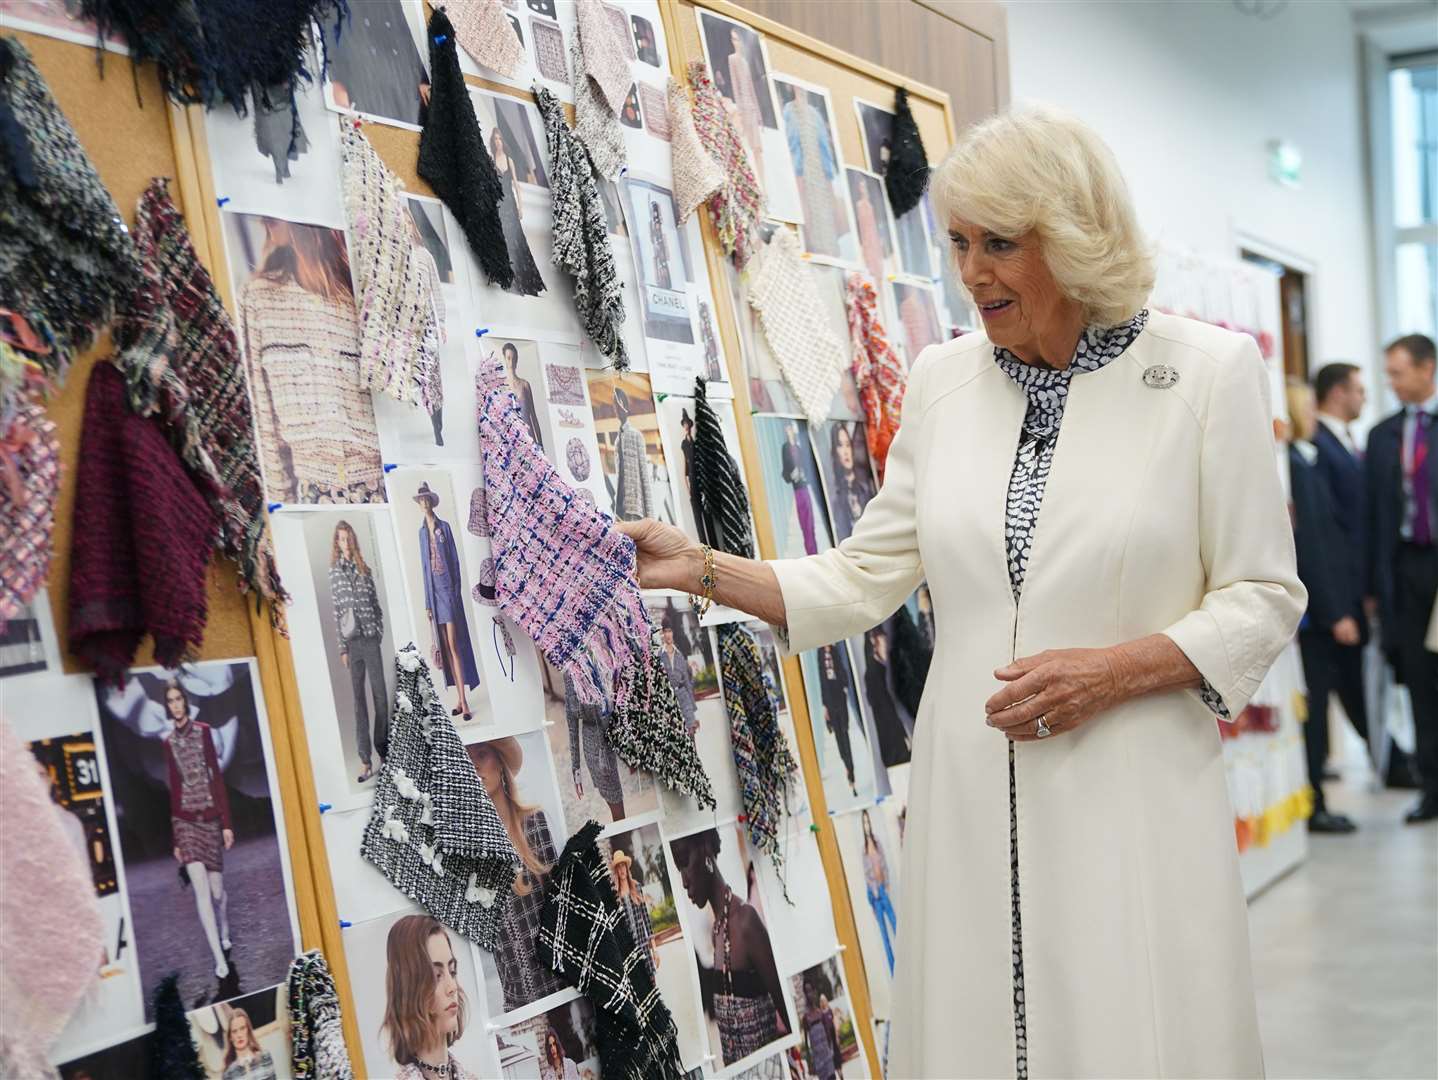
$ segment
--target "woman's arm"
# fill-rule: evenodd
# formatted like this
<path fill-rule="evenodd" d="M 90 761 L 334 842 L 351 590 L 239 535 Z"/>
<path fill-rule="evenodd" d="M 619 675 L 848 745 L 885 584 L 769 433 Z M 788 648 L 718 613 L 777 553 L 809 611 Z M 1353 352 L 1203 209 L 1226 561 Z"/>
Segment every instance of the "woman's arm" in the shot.
<path fill-rule="evenodd" d="M 915 364 L 905 396 L 901 424 L 888 455 L 885 483 L 854 527 L 852 535 L 836 548 L 815 556 L 760 563 L 715 551 L 716 602 L 764 620 L 788 635 L 779 645 L 792 654 L 858 634 L 887 619 L 914 590 L 923 577 L 916 526 L 915 473 L 924 407 L 923 379 L 928 353 Z M 643 588 L 668 588 L 699 594 L 704 560 L 699 547 L 678 530 L 650 521 L 617 524 L 638 546 L 639 578 Z"/>

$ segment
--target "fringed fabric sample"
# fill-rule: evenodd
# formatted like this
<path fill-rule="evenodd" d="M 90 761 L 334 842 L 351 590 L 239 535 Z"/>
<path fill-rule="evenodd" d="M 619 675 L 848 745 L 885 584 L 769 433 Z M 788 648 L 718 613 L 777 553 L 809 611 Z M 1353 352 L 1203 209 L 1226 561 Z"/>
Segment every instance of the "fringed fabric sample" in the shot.
<path fill-rule="evenodd" d="M 506 77 L 513 77 L 526 53 L 514 26 L 506 15 L 501 0 L 462 0 L 449 4 L 445 9 L 454 27 L 459 44 L 476 62 Z"/>
<path fill-rule="evenodd" d="M 608 867 L 596 844 L 601 826 L 593 820 L 571 837 L 551 875 L 549 890 L 541 911 L 535 957 L 587 996 L 594 1009 L 601 1070 L 606 1080 L 682 1080 L 686 1075 L 679 1056 L 677 1027 L 655 984 L 647 956 L 648 943 L 635 941 L 610 879 Z"/>
<path fill-rule="evenodd" d="M 696 59 L 689 65 L 689 81 L 694 94 L 693 121 L 701 143 L 723 170 L 725 181 L 721 189 L 710 197 L 708 206 L 715 229 L 725 253 L 732 255 L 735 265 L 742 270 L 756 246 L 759 220 L 763 212 L 764 198 L 745 145 L 713 82 L 706 65 Z"/>
<path fill-rule="evenodd" d="M 600 0 L 577 0 L 576 9 L 577 38 L 581 45 L 586 73 L 600 91 L 604 100 L 611 112 L 618 114 L 622 109 L 633 81 L 620 29 L 610 17 Z"/>
<path fill-rule="evenodd" d="M 355 1080 L 343 1034 L 340 1004 L 334 983 L 323 954 L 318 950 L 312 950 L 294 958 L 287 977 L 287 988 L 291 1049 L 291 1071 L 295 1080 Z"/>
<path fill-rule="evenodd" d="M 841 371 L 848 361 L 847 350 L 831 329 L 811 273 L 801 257 L 799 241 L 791 229 L 778 226 L 767 244 L 756 254 L 749 283 L 749 302 L 758 314 L 763 332 L 788 384 L 810 421 L 826 420 L 833 397 L 839 388 Z"/>
<path fill-rule="evenodd" d="M 725 171 L 705 147 L 696 128 L 689 96 L 681 83 L 671 76 L 667 84 L 667 111 L 670 130 L 674 196 L 677 219 L 682 224 L 703 203 L 722 189 L 726 181 Z"/>
<path fill-rule="evenodd" d="M 616 110 L 611 108 L 594 80 L 588 76 L 584 52 L 580 40 L 575 40 L 571 46 L 572 85 L 575 97 L 575 132 L 589 152 L 595 171 L 602 179 L 612 180 L 618 177 L 627 162 L 627 152 L 624 131 Z"/>
<path fill-rule="evenodd" d="M 56 428 L 37 401 L 21 402 L 13 411 L 7 428 L 0 437 L 0 624 L 19 615 L 46 581 L 51 562 L 55 507 L 59 489 L 60 467 L 59 442 Z"/>
<path fill-rule="evenodd" d="M 6 720 L 0 720 L 0 791 L 3 795 L 4 828 L 0 835 L 0 965 L 0 1076 L 20 1078 L 55 1076 L 49 1065 L 49 1051 L 89 992 L 98 986 L 97 964 L 106 944 L 107 930 L 99 908 L 89 862 L 74 847 L 63 824 L 65 811 L 52 802 L 50 788 L 29 749 L 18 739 Z"/>
<path fill-rule="evenodd" d="M 572 677 L 578 697 L 586 703 L 606 703 L 615 696 L 622 670 L 648 662 L 652 648 L 652 627 L 635 579 L 636 561 L 634 543 L 614 526 L 614 521 L 566 484 L 536 445 L 498 359 L 490 353 L 477 376 L 478 422 L 489 529 L 496 559 L 496 585 L 500 609 L 534 641 L 548 661 Z"/>
<path fill-rule="evenodd" d="M 799 769 L 777 721 L 777 693 L 765 671 L 762 656 L 754 636 L 737 623 L 720 628 L 719 632 L 724 703 L 729 716 L 732 750 L 744 804 L 749 839 L 757 849 L 768 854 L 783 881 L 783 861 L 780 840 L 782 817 L 786 811 L 789 788 Z"/>
<path fill-rule="evenodd" d="M 686 727 L 684 717 L 673 683 L 664 667 L 659 647 L 651 640 L 649 657 L 643 662 L 631 664 L 623 674 L 620 691 L 606 730 L 606 736 L 612 748 L 631 768 L 651 773 L 668 788 L 689 795 L 699 806 L 713 808 L 717 805 L 710 780 Z"/>
<path fill-rule="evenodd" d="M 891 156 L 885 175 L 885 182 L 893 214 L 896 219 L 917 206 L 927 186 L 929 178 L 929 165 L 922 139 L 908 102 L 908 91 L 900 85 L 895 92 L 894 118 L 891 136 Z"/>
<path fill-rule="evenodd" d="M 907 382 L 906 370 L 891 346 L 886 332 L 878 316 L 877 297 L 873 284 L 861 274 L 851 273 L 847 280 L 847 298 L 852 370 L 865 418 L 867 445 L 881 485 L 883 481 L 888 449 L 899 427 L 902 402 Z"/>
<path fill-rule="evenodd" d="M 233 323 L 191 242 L 181 214 L 170 198 L 164 178 L 156 178 L 142 195 L 136 214 L 134 238 L 143 259 L 143 278 L 119 315 L 115 328 L 116 364 L 125 376 L 132 408 L 141 415 L 157 417 L 188 468 L 198 478 L 218 520 L 217 547 L 237 564 L 240 588 L 255 591 L 270 603 L 272 622 L 282 627 L 285 596 L 264 515 L 264 501 L 251 401 Z"/>
<path fill-rule="evenodd" d="M 403 194 L 405 185 L 386 165 L 355 124 L 342 122 L 343 189 L 349 229 L 351 258 L 361 330 L 360 379 L 365 389 L 386 394 L 402 402 L 422 405 L 431 414 L 443 400 L 439 372 L 439 329 L 434 294 L 437 287 L 417 249 L 410 216 Z"/>
<path fill-rule="evenodd" d="M 168 1080 L 207 1080 L 207 1073 L 200 1061 L 178 986 L 179 974 L 169 974 L 157 985 L 152 998 L 152 1008 L 155 1026 L 148 1045 L 149 1068 L 147 1075 Z"/>
<path fill-rule="evenodd" d="M 535 96 L 544 124 L 549 154 L 549 177 L 552 201 L 553 231 L 553 263 L 574 277 L 575 304 L 583 327 L 601 354 L 618 370 L 627 370 L 629 361 L 622 333 L 625 315 L 621 284 L 618 278 L 601 196 L 584 146 L 566 124 L 560 103 L 549 90 L 536 86 Z"/>
<path fill-rule="evenodd" d="M 742 475 L 726 444 L 718 416 L 707 400 L 707 387 L 703 378 L 696 378 L 695 394 L 693 482 L 700 510 L 705 516 L 706 532 L 714 548 L 745 558 L 755 558 L 755 545 L 750 520 L 750 507 Z"/>
<path fill-rule="evenodd" d="M 361 846 L 361 855 L 377 867 L 392 884 L 442 922 L 487 949 L 494 950 L 520 864 L 519 856 L 435 689 L 428 668 L 412 642 L 398 652 L 391 739 Z"/>
<path fill-rule="evenodd" d="M 214 514 L 155 420 L 134 414 L 127 401 L 124 379 L 113 364 L 102 362 L 93 367 L 87 389 L 76 481 L 76 501 L 83 513 L 83 527 L 73 529 L 69 596 L 69 647 L 107 682 L 116 681 L 131 665 L 143 636 L 153 636 L 156 663 L 172 669 L 201 646 L 207 615 L 206 572 L 218 529 Z"/>
<path fill-rule="evenodd" d="M 514 275 L 499 213 L 503 191 L 498 173 L 486 147 L 459 63 L 454 30 L 443 9 L 434 9 L 428 25 L 431 90 L 423 121 L 417 170 L 457 219 L 469 244 L 491 284 L 507 290 L 513 283 Z"/>
<path fill-rule="evenodd" d="M 0 341 L 0 432 L 6 427 L 21 399 L 37 397 L 62 381 L 74 356 L 87 348 L 113 315 L 117 302 L 129 293 L 139 276 L 139 258 L 119 211 L 24 46 L 14 37 L 0 39 L 0 310 L 23 321 L 34 338 L 31 349 Z"/>

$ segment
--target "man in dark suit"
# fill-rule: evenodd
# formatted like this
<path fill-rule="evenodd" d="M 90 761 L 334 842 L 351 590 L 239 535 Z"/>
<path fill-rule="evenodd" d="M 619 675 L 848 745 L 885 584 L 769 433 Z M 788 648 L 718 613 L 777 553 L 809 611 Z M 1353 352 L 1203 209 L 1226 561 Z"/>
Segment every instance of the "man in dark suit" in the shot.
<path fill-rule="evenodd" d="M 1402 408 L 1376 426 L 1369 435 L 1367 457 L 1370 578 L 1378 605 L 1382 647 L 1399 680 L 1409 688 L 1416 728 L 1415 764 L 1423 791 L 1420 801 L 1404 818 L 1409 824 L 1438 819 L 1438 655 L 1424 646 L 1438 588 L 1438 429 L 1438 363 L 1432 338 L 1416 333 L 1395 340 L 1385 349 L 1385 371 Z"/>

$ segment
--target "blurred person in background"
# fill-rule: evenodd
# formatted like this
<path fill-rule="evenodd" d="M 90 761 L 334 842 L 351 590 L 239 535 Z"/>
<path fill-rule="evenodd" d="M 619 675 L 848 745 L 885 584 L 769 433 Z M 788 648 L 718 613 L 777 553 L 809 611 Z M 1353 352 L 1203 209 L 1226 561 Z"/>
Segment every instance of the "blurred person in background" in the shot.
<path fill-rule="evenodd" d="M 1357 828 L 1348 817 L 1328 811 L 1322 785 L 1328 748 L 1328 703 L 1331 689 L 1337 688 L 1347 710 L 1351 691 L 1336 679 L 1341 662 L 1338 650 L 1347 650 L 1359 659 L 1356 705 L 1362 706 L 1361 665 L 1358 622 L 1362 600 L 1361 579 L 1349 571 L 1340 510 L 1319 463 L 1321 454 L 1313 441 L 1318 428 L 1314 391 L 1303 381 L 1291 377 L 1286 388 L 1291 429 L 1288 451 L 1298 576 L 1308 591 L 1307 608 L 1298 633 L 1308 699 L 1305 739 L 1308 776 L 1315 804 L 1308 826 L 1312 833 L 1350 833 Z"/>
<path fill-rule="evenodd" d="M 1416 748 L 1414 763 L 1422 789 L 1421 801 L 1404 817 L 1409 824 L 1438 819 L 1438 654 L 1426 648 L 1425 640 L 1438 588 L 1438 460 L 1438 387 L 1434 341 L 1426 335 L 1412 334 L 1396 339 L 1385 350 L 1385 372 L 1401 408 L 1374 427 L 1368 441 L 1367 465 L 1370 579 L 1377 602 L 1381 645 L 1398 681 L 1409 687 L 1414 718 Z"/>

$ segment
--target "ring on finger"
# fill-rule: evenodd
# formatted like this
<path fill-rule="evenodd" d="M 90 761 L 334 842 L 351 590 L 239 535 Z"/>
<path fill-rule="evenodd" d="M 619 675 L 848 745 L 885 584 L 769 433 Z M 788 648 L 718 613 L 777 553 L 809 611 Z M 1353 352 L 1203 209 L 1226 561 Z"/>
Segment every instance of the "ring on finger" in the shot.
<path fill-rule="evenodd" d="M 1037 720 L 1035 736 L 1040 739 L 1047 738 L 1053 733 L 1052 730 L 1047 722 L 1046 715 L 1040 715 Z"/>

